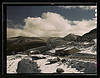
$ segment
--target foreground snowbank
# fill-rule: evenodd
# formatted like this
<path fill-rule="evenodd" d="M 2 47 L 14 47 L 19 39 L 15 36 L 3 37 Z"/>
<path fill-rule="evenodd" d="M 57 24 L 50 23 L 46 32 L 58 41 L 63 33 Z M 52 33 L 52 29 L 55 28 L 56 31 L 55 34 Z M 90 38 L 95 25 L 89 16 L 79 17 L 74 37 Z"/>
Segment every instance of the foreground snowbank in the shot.
<path fill-rule="evenodd" d="M 57 58 L 52 56 L 47 55 L 37 54 L 28 56 L 26 55 L 17 55 L 19 54 L 15 55 L 7 56 L 7 73 L 38 73 L 36 72 L 40 73 L 56 73 L 57 68 L 61 68 L 65 71 L 62 73 L 89 73 L 94 74 L 92 73 L 97 73 L 97 69 L 95 63 L 97 62 L 95 61 L 88 61 L 76 59 L 70 59 L 69 57 L 69 59 L 65 57 L 66 60 L 68 60 L 64 63 L 61 62 L 61 61 L 54 63 L 50 64 L 52 63 L 48 62 L 48 59 L 52 59 Z M 45 59 L 41 59 L 33 60 L 32 59 L 33 56 L 42 57 L 46 57 Z M 23 62 L 23 59 L 27 59 L 25 60 Z M 37 62 L 35 63 L 33 65 L 33 62 Z M 20 65 L 17 64 L 20 63 Z M 63 59 L 65 58 L 60 58 Z M 35 69 L 37 70 L 34 70 Z M 40 71 L 41 69 L 41 72 Z"/>
<path fill-rule="evenodd" d="M 27 55 L 17 54 L 15 55 L 13 55 L 7 56 L 7 73 L 18 73 L 16 71 L 18 66 L 18 62 L 22 60 L 23 58 L 27 57 Z"/>
<path fill-rule="evenodd" d="M 74 59 L 73 61 L 73 59 L 69 59 L 66 63 L 63 63 L 59 62 L 51 64 L 49 62 L 48 63 L 46 59 L 42 59 L 40 60 L 36 60 L 37 64 L 39 65 L 41 70 L 42 70 L 41 73 L 55 73 L 57 68 L 61 68 L 65 71 L 62 73 L 89 73 L 94 74 L 95 73 L 96 75 L 97 71 L 96 62 L 93 62 L 81 60 L 79 61 L 78 59 Z M 53 57 L 49 57 L 48 59 L 53 59 Z"/>
<path fill-rule="evenodd" d="M 67 65 L 62 64 L 61 66 L 60 63 L 60 62 L 55 63 L 51 64 L 48 62 L 47 63 L 47 59 L 40 59 L 42 60 L 38 60 L 36 61 L 39 66 L 40 66 L 41 72 L 42 73 L 56 73 L 56 69 L 58 68 L 62 68 L 64 71 L 64 73 L 81 73 L 83 72 L 79 72 L 78 70 L 75 69 L 77 68 L 70 68 L 72 67 L 67 68 Z M 49 59 L 53 59 L 53 57 L 49 57 L 51 58 L 47 58 Z"/>

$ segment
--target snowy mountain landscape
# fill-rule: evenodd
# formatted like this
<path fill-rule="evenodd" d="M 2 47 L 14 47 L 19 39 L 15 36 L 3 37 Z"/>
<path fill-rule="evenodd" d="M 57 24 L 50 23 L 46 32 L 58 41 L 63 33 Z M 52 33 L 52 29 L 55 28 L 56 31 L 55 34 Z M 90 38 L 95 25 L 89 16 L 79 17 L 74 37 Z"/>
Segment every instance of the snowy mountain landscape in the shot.
<path fill-rule="evenodd" d="M 60 4 L 58 1 L 57 5 L 51 4 L 47 5 L 44 3 L 40 5 L 34 4 L 31 6 L 7 6 L 7 14 L 5 15 L 7 19 L 4 21 L 7 21 L 7 37 L 3 37 L 8 39 L 7 40 L 7 41 L 4 39 L 4 45 L 6 48 L 3 53 L 6 54 L 7 59 L 6 62 L 6 70 L 7 74 L 49 74 L 47 73 L 54 74 L 65 74 L 70 73 L 71 75 L 74 74 L 85 74 L 83 75 L 91 74 L 96 75 L 97 73 L 97 22 L 97 6 L 94 2 L 93 5 L 87 5 L 88 3 L 86 5 L 80 4 L 77 5 L 73 3 L 65 3 L 61 2 Z M 7 42 L 7 46 L 5 43 Z"/>
<path fill-rule="evenodd" d="M 81 36 L 77 35 L 71 33 L 66 36 L 62 38 L 62 37 L 27 37 L 21 36 L 8 38 L 7 41 L 7 73 L 74 73 L 91 74 L 96 74 L 97 72 L 97 65 L 96 67 L 97 59 L 97 28 L 94 29 L 88 32 Z"/>

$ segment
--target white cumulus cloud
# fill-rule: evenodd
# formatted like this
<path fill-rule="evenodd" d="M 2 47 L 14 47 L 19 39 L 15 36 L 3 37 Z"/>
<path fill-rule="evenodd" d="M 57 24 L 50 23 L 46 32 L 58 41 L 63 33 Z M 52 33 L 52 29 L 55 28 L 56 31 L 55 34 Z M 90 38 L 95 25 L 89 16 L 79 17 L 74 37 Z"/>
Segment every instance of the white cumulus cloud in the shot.
<path fill-rule="evenodd" d="M 36 37 L 63 37 L 69 34 L 69 33 L 73 33 L 78 35 L 82 35 L 87 32 L 88 32 L 93 29 L 96 28 L 95 20 L 94 19 L 90 20 L 84 20 L 84 19 L 81 21 L 73 21 L 65 19 L 64 17 L 59 14 L 50 12 L 46 12 L 48 13 L 44 13 L 43 12 L 42 17 L 28 17 L 24 20 L 25 24 L 22 29 L 16 28 L 7 28 L 7 37 L 23 36 Z"/>

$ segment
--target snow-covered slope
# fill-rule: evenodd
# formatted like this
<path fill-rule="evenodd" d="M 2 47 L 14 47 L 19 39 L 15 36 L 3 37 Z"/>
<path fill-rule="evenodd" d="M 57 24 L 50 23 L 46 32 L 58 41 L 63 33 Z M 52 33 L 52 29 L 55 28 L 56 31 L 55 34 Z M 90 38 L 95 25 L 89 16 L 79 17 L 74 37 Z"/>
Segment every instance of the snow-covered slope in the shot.
<path fill-rule="evenodd" d="M 15 55 L 7 56 L 7 73 L 18 73 L 16 71 L 18 67 L 18 62 L 22 60 L 22 59 L 26 59 L 36 62 L 40 68 L 38 68 L 42 71 L 39 73 L 56 73 L 57 68 L 61 68 L 65 71 L 62 73 L 88 73 L 86 72 L 90 73 L 88 72 L 92 73 L 90 72 L 95 73 L 96 73 L 96 68 L 95 63 L 97 62 L 93 61 L 95 62 L 88 61 L 88 62 L 84 60 L 79 61 L 78 59 L 67 59 L 66 57 L 62 58 L 61 59 L 61 60 L 65 58 L 67 60 L 65 63 L 62 63 L 61 61 L 54 63 L 50 64 L 52 63 L 48 62 L 48 59 L 52 59 L 57 58 L 52 56 L 47 55 L 43 55 L 41 54 L 26 56 L 28 55 L 20 55 L 19 54 Z M 33 61 L 31 57 L 34 57 L 32 56 L 43 57 L 47 57 L 44 59 L 40 59 L 34 60 Z M 80 68 L 79 69 L 79 65 L 81 67 L 81 65 L 85 66 L 82 68 Z M 28 68 L 30 68 L 29 66 Z M 89 66 L 89 70 L 88 68 Z"/>
<path fill-rule="evenodd" d="M 67 68 L 67 65 L 61 64 L 60 66 L 60 62 L 55 63 L 51 64 L 48 62 L 47 63 L 47 59 L 40 59 L 42 60 L 36 60 L 37 64 L 39 65 L 41 70 L 42 70 L 41 73 L 56 73 L 56 69 L 58 68 L 62 68 L 64 71 L 64 73 L 84 73 L 82 72 L 81 72 L 77 70 L 75 69 L 77 68 L 70 68 L 72 67 Z M 48 59 L 52 59 L 57 57 L 49 57 Z"/>

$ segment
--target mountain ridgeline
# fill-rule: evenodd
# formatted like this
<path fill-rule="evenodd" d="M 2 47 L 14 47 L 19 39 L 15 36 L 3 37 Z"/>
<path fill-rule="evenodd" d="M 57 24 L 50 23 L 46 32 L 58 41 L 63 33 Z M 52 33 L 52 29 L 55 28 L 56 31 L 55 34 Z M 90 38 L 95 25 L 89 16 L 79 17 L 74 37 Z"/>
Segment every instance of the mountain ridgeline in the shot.
<path fill-rule="evenodd" d="M 86 33 L 82 36 L 76 38 L 76 41 L 81 41 L 82 42 L 86 41 L 90 41 L 94 39 L 97 39 L 97 28 L 94 29 L 90 31 L 91 32 Z"/>
<path fill-rule="evenodd" d="M 97 39 L 97 28 L 96 28 L 92 30 L 87 33 L 86 33 L 82 36 L 77 35 L 73 34 L 72 33 L 68 35 L 63 38 L 59 37 L 48 37 L 50 38 L 44 37 L 25 37 L 21 36 L 15 37 L 7 38 L 7 54 L 11 54 L 12 51 L 18 52 L 22 51 L 20 52 L 23 52 L 28 49 L 39 47 L 44 46 L 49 46 L 49 48 L 51 44 L 52 48 L 54 48 L 58 45 L 59 47 L 59 45 L 63 45 L 67 43 L 68 42 L 74 41 L 77 42 L 81 42 L 88 41 L 86 42 L 93 40 L 93 39 Z"/>
<path fill-rule="evenodd" d="M 19 36 L 17 37 L 12 37 L 7 39 L 7 54 L 9 54 L 13 51 L 17 52 L 24 51 L 28 49 L 39 47 L 41 46 L 45 46 L 46 44 L 46 38 L 39 37 L 41 38 L 35 37 L 27 37 Z"/>
<path fill-rule="evenodd" d="M 75 41 L 78 37 L 82 37 L 81 36 L 72 34 L 71 32 L 70 34 L 64 37 L 63 39 L 66 41 Z"/>

